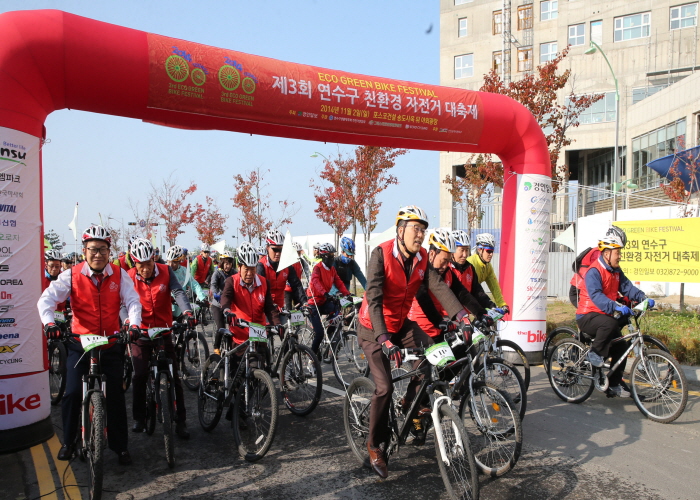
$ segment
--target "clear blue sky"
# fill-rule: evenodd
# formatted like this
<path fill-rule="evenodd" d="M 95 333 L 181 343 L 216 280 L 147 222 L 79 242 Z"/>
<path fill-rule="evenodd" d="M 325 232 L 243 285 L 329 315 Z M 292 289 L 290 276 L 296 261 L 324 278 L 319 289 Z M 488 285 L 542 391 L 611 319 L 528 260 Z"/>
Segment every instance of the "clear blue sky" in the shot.
<path fill-rule="evenodd" d="M 316 150 L 329 157 L 339 151 L 352 152 L 351 146 L 211 131 L 184 131 L 146 124 L 136 120 L 62 109 L 48 117 L 46 125 L 49 142 L 44 148 L 44 217 L 46 229 L 54 229 L 70 243 L 73 237 L 68 227 L 76 201 L 80 203 L 79 225 L 83 228 L 98 220 L 98 212 L 118 219 L 133 220 L 128 200 L 146 200 L 152 182 L 157 183 L 172 173 L 183 185 L 192 179 L 198 184 L 197 201 L 204 202 L 205 195 L 212 196 L 230 217 L 225 238 L 232 244 L 238 222 L 238 211 L 232 207 L 233 175 L 257 167 L 269 170 L 269 190 L 273 200 L 289 199 L 301 207 L 290 229 L 294 236 L 331 232 L 330 228 L 315 217 L 313 193 L 308 184 L 322 166 L 322 159 L 310 157 Z M 201 0 L 188 2 L 177 0 L 1 0 L 0 11 L 52 8 L 131 28 L 278 59 L 375 76 L 433 84 L 439 83 L 439 2 L 435 0 Z M 397 207 L 407 204 L 421 205 L 436 222 L 438 207 L 438 152 L 414 150 L 399 159 L 394 172 L 401 182 L 384 192 L 378 230 L 391 226 Z M 98 170 L 104 181 L 96 192 L 90 192 L 81 178 Z M 177 241 L 187 247 L 197 244 L 193 228 Z"/>

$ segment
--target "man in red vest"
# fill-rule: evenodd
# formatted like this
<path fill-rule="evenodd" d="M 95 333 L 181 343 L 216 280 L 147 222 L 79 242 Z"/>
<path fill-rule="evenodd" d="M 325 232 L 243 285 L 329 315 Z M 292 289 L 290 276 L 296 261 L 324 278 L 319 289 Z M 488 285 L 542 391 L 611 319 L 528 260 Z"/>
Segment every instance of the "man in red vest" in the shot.
<path fill-rule="evenodd" d="M 307 302 L 303 287 L 296 270 L 294 266 L 290 266 L 278 271 L 284 238 L 280 231 L 276 230 L 271 230 L 266 233 L 265 255 L 260 259 L 257 265 L 257 274 L 267 279 L 272 297 L 274 303 L 279 307 L 285 306 L 285 289 L 288 282 L 295 302 L 302 305 Z"/>
<path fill-rule="evenodd" d="M 132 235 L 129 240 L 128 247 L 128 251 L 124 254 L 119 256 L 117 260 L 114 261 L 114 263 L 120 265 L 121 268 L 127 271 L 133 268 L 135 263 L 131 255 L 131 249 L 133 242 L 140 238 L 136 235 Z"/>
<path fill-rule="evenodd" d="M 103 226 L 92 226 L 84 231 L 82 238 L 85 261 L 60 274 L 42 294 L 37 304 L 46 335 L 50 338 L 60 338 L 60 329 L 54 322 L 54 312 L 58 304 L 70 298 L 73 315 L 71 328 L 73 334 L 108 336 L 120 331 L 120 306 L 124 306 L 132 325 L 139 325 L 141 321 L 141 303 L 128 274 L 117 265 L 109 263 L 111 235 Z M 130 464 L 132 460 L 127 448 L 128 440 L 128 426 L 122 380 L 124 365 L 124 353 L 123 346 L 112 343 L 103 347 L 100 356 L 103 373 L 106 378 L 106 411 L 109 424 L 107 434 L 109 448 L 118 453 L 119 464 Z M 56 457 L 60 460 L 70 460 L 75 450 L 82 399 L 82 376 L 89 371 L 90 356 L 83 356 L 84 351 L 80 343 L 71 338 L 66 342 L 67 354 L 67 369 L 65 393 L 61 401 L 64 444 Z M 131 335 L 135 338 L 139 333 L 137 327 L 132 327 Z"/>
<path fill-rule="evenodd" d="M 448 317 L 460 319 L 467 313 L 436 271 L 428 268 L 427 252 L 421 247 L 428 225 L 428 217 L 422 209 L 413 205 L 400 208 L 396 220 L 396 238 L 377 246 L 371 253 L 367 277 L 367 286 L 359 315 L 358 334 L 360 345 L 367 358 L 376 386 L 372 399 L 369 422 L 369 433 L 367 445 L 371 467 L 382 479 L 388 476 L 385 452 L 379 445 L 388 441 L 388 412 L 393 390 L 390 361 L 395 361 L 397 368 L 401 363 L 400 348 L 432 346 L 433 340 L 413 321 L 406 318 L 419 286 L 425 282 L 428 289 L 444 307 Z M 420 381 L 413 379 L 407 388 L 405 402 L 410 405 Z"/>
<path fill-rule="evenodd" d="M 191 273 L 197 283 L 201 286 L 208 285 L 210 277 L 213 272 L 212 260 L 210 256 L 211 251 L 209 245 L 205 244 L 202 244 L 200 253 L 192 262 L 190 267 Z"/>
<path fill-rule="evenodd" d="M 593 366 L 602 367 L 606 358 L 611 355 L 615 361 L 623 354 L 627 347 L 625 342 L 612 343 L 612 340 L 621 336 L 621 328 L 628 323 L 626 318 L 631 312 L 628 306 L 617 302 L 620 293 L 634 301 L 642 302 L 646 297 L 642 291 L 633 286 L 631 282 L 624 274 L 619 266 L 621 251 L 624 246 L 622 239 L 616 234 L 608 234 L 598 242 L 599 258 L 592 263 L 585 275 L 585 287 L 581 288 L 576 318 L 580 330 L 594 337 L 587 359 Z M 608 376 L 610 386 L 608 390 L 610 395 L 622 397 L 630 397 L 629 390 L 622 380 L 623 373 L 626 363 L 626 358 L 618 368 Z M 618 320 L 614 316 L 616 311 L 622 314 Z M 653 307 L 654 301 L 650 299 L 649 306 Z"/>
<path fill-rule="evenodd" d="M 191 329 L 196 325 L 191 306 L 184 291 L 177 278 L 168 265 L 156 263 L 154 259 L 155 253 L 152 243 L 145 239 L 138 239 L 132 244 L 131 254 L 136 266 L 127 272 L 134 282 L 135 289 L 139 296 L 142 307 L 142 316 L 140 328 L 145 329 L 149 328 L 172 327 L 171 295 L 175 300 L 188 319 Z M 134 368 L 133 379 L 133 432 L 143 432 L 145 428 L 145 420 L 147 415 L 146 402 L 146 387 L 149 363 L 153 345 L 150 340 L 142 336 L 132 344 L 132 356 Z M 166 353 L 173 362 L 173 373 L 177 405 L 177 416 L 176 433 L 180 438 L 189 439 L 189 434 L 186 424 L 186 413 L 184 396 L 178 370 L 172 335 L 169 333 L 164 336 L 164 345 Z"/>

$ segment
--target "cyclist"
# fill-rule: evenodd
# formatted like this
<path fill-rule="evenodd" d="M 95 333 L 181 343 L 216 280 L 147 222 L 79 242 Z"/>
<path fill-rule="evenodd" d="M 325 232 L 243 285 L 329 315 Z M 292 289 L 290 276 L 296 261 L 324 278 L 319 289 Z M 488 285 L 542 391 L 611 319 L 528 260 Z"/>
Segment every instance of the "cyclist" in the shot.
<path fill-rule="evenodd" d="M 421 247 L 428 225 L 428 217 L 420 207 L 407 206 L 400 209 L 396 218 L 396 238 L 379 245 L 372 251 L 369 264 L 367 286 L 359 316 L 358 334 L 360 345 L 366 357 L 376 385 L 375 391 L 372 397 L 367 448 L 372 469 L 383 479 L 388 475 L 385 452 L 378 446 L 387 440 L 388 414 L 393 390 L 390 361 L 394 361 L 398 367 L 401 363 L 400 347 L 430 346 L 433 342 L 416 323 L 406 317 L 416 293 L 422 282 L 427 282 L 427 289 L 435 296 L 445 309 L 448 317 L 462 319 L 467 313 L 435 270 L 429 268 L 427 252 Z M 415 378 L 407 387 L 405 403 L 410 405 L 420 381 Z"/>
<path fill-rule="evenodd" d="M 73 266 L 74 262 L 74 253 L 66 253 L 62 255 L 61 264 L 61 271 L 64 271 L 71 268 Z"/>
<path fill-rule="evenodd" d="M 156 245 L 154 248 L 154 262 L 158 264 L 162 264 L 164 265 L 166 264 L 161 255 L 160 248 Z"/>
<path fill-rule="evenodd" d="M 213 264 L 210 255 L 211 251 L 209 245 L 202 243 L 200 254 L 193 260 L 190 266 L 191 273 L 197 283 L 201 286 L 207 285 L 208 286 L 211 275 L 213 271 Z"/>
<path fill-rule="evenodd" d="M 188 249 L 183 247 L 180 247 L 182 252 L 181 265 L 182 266 L 186 268 L 188 265 L 189 257 L 188 253 Z"/>
<path fill-rule="evenodd" d="M 276 230 L 271 230 L 266 232 L 266 240 L 265 255 L 257 262 L 257 274 L 267 279 L 272 297 L 274 303 L 281 307 L 285 304 L 285 287 L 287 282 L 289 283 L 294 300 L 298 303 L 304 305 L 307 301 L 303 286 L 293 266 L 287 267 L 278 271 L 284 238 L 280 231 Z"/>
<path fill-rule="evenodd" d="M 478 320 L 487 324 L 493 324 L 493 320 L 486 314 L 486 308 L 496 308 L 495 304 L 490 300 L 478 283 L 471 281 L 472 289 L 467 289 L 461 281 L 460 277 L 453 267 L 451 259 L 458 248 L 452 233 L 448 228 L 438 228 L 429 237 L 428 263 L 430 268 L 436 271 L 458 299 Z M 441 304 L 427 288 L 426 283 L 421 283 L 408 315 L 408 319 L 415 321 L 422 330 L 434 339 L 436 343 L 444 340 L 444 333 L 440 326 L 447 314 Z M 470 339 L 465 339 L 466 344 L 470 346 Z"/>
<path fill-rule="evenodd" d="M 330 315 L 338 312 L 338 306 L 336 302 L 327 300 L 333 287 L 337 288 L 338 292 L 345 296 L 350 296 L 350 293 L 340 279 L 333 265 L 335 257 L 335 247 L 329 243 L 320 245 L 318 252 L 320 263 L 313 268 L 307 292 L 309 305 L 307 310 L 315 333 L 311 348 L 318 358 L 321 359 L 319 348 L 322 341 L 324 332 L 320 316 L 321 314 Z M 332 332 L 328 331 L 329 338 Z"/>
<path fill-rule="evenodd" d="M 585 287 L 580 288 L 580 296 L 576 316 L 577 323 L 580 329 L 594 337 L 587 359 L 593 366 L 602 367 L 605 359 L 611 356 L 616 360 L 624 353 L 627 347 L 624 342 L 611 342 L 616 338 L 621 337 L 621 329 L 626 323 L 626 317 L 632 313 L 628 306 L 617 302 L 619 292 L 635 301 L 643 301 L 646 297 L 642 291 L 636 288 L 624 274 L 619 266 L 623 242 L 619 235 L 612 233 L 603 237 L 598 244 L 599 258 L 591 264 L 585 276 Z M 625 358 L 617 369 L 609 374 L 609 395 L 621 397 L 630 397 L 630 392 L 622 378 L 626 362 Z M 648 306 L 653 307 L 654 301 L 650 298 Z M 621 314 L 619 320 L 614 317 L 617 311 Z"/>
<path fill-rule="evenodd" d="M 358 280 L 363 289 L 366 287 L 366 279 L 360 267 L 354 259 L 355 251 L 355 243 L 350 237 L 343 237 L 340 242 L 341 254 L 334 259 L 334 266 L 341 280 L 348 290 L 353 276 Z"/>
<path fill-rule="evenodd" d="M 60 329 L 54 322 L 54 312 L 58 304 L 70 298 L 73 315 L 71 329 L 73 334 L 86 335 L 111 335 L 120 329 L 120 304 L 125 306 L 132 328 L 129 333 L 133 339 L 140 335 L 137 325 L 141 324 L 141 304 L 128 273 L 108 260 L 111 243 L 110 233 L 103 226 L 95 225 L 86 229 L 82 235 L 83 251 L 86 261 L 75 266 L 58 276 L 42 294 L 37 304 L 46 335 L 50 338 L 60 338 Z M 122 346 L 112 343 L 101 347 L 100 357 L 103 373 L 106 379 L 106 412 L 109 423 L 107 433 L 109 448 L 116 452 L 120 464 L 127 465 L 133 462 L 127 448 L 128 440 L 128 425 L 122 381 L 124 366 L 124 351 Z M 90 357 L 85 355 L 81 345 L 72 338 L 66 342 L 67 356 L 66 388 L 61 402 L 64 443 L 57 456 L 58 460 L 69 460 L 74 453 L 82 401 L 82 376 L 88 373 Z"/>
<path fill-rule="evenodd" d="M 310 276 L 310 271 L 309 267 L 310 261 L 305 253 L 301 244 L 297 242 L 293 242 L 293 246 L 296 251 L 299 258 L 304 275 L 308 279 Z M 298 276 L 301 278 L 301 274 Z"/>
<path fill-rule="evenodd" d="M 483 307 L 488 309 L 497 307 L 496 305 L 484 291 L 478 280 L 474 280 L 476 273 L 474 266 L 467 260 L 470 255 L 470 242 L 468 234 L 462 230 L 455 230 L 451 232 L 456 244 L 456 249 L 452 256 L 452 260 L 449 265 L 451 271 L 469 293 L 476 297 L 479 302 Z"/>
<path fill-rule="evenodd" d="M 476 236 L 476 253 L 466 259 L 473 265 L 476 272 L 477 280 L 480 284 L 486 282 L 494 298 L 494 302 L 508 314 L 510 310 L 504 299 L 491 262 L 495 248 L 495 239 L 493 235 L 489 233 L 483 233 Z"/>
<path fill-rule="evenodd" d="M 184 311 L 190 328 L 194 328 L 196 322 L 192 313 L 192 308 L 182 287 L 169 266 L 155 262 L 155 253 L 152 243 L 145 239 L 138 239 L 131 245 L 131 254 L 136 266 L 127 272 L 134 282 L 135 289 L 139 296 L 142 308 L 141 329 L 152 327 L 172 327 L 171 297 L 176 301 L 180 309 Z M 132 345 L 132 357 L 134 369 L 133 378 L 133 432 L 144 432 L 147 413 L 146 402 L 146 387 L 149 365 L 153 344 L 149 339 L 139 337 Z M 177 365 L 172 335 L 168 332 L 164 337 L 164 348 L 169 358 L 173 361 L 172 372 L 175 387 L 177 416 L 176 433 L 181 439 L 189 439 L 190 434 L 187 429 L 185 401 Z"/>
<path fill-rule="evenodd" d="M 126 271 L 134 267 L 134 262 L 130 254 L 131 247 L 134 241 L 140 238 L 136 235 L 132 235 L 129 240 L 128 246 L 128 250 L 123 256 L 117 257 L 119 258 L 113 262 Z"/>
<path fill-rule="evenodd" d="M 212 315 L 216 325 L 216 331 L 214 339 L 214 354 L 220 354 L 220 347 L 222 335 L 219 332 L 220 329 L 225 328 L 225 320 L 220 302 L 222 293 L 226 279 L 237 273 L 234 264 L 234 260 L 232 256 L 225 252 L 221 255 L 220 262 L 220 266 L 213 274 L 211 281 L 212 302 L 210 308 Z"/>
<path fill-rule="evenodd" d="M 174 245 L 167 250 L 166 257 L 166 261 L 178 280 L 183 289 L 188 292 L 194 297 L 196 301 L 206 303 L 206 296 L 198 283 L 194 280 L 192 276 L 187 270 L 186 266 L 181 266 L 184 249 L 178 245 Z M 176 302 L 172 305 L 172 313 L 174 318 L 179 317 L 182 313 Z"/>
<path fill-rule="evenodd" d="M 45 252 L 45 272 L 42 281 L 42 291 L 49 287 L 52 282 L 58 279 L 58 277 L 61 272 L 62 257 L 58 250 L 50 249 Z M 65 311 L 67 303 L 62 301 L 61 303 L 57 304 L 56 311 Z"/>
<path fill-rule="evenodd" d="M 308 264 L 303 254 L 303 250 L 300 244 L 294 241 L 292 244 L 298 255 L 298 261 L 292 265 L 299 279 L 301 280 L 302 276 L 306 279 L 307 283 L 310 276 Z M 299 305 L 294 299 L 293 290 L 289 282 L 287 282 L 284 291 L 285 308 L 290 310 Z"/>

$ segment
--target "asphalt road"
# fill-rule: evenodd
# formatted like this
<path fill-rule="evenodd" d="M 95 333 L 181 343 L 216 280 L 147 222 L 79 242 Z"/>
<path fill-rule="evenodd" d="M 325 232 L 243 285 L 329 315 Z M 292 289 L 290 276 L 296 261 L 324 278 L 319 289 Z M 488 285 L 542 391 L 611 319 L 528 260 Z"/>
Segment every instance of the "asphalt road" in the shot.
<path fill-rule="evenodd" d="M 389 464 L 390 477 L 383 481 L 361 466 L 351 453 L 345 438 L 342 420 L 342 397 L 325 390 L 319 408 L 305 418 L 295 417 L 281 404 L 276 436 L 270 452 L 258 463 L 249 463 L 238 457 L 229 423 L 223 419 L 212 433 L 205 433 L 198 424 L 195 393 L 186 390 L 189 429 L 193 437 L 188 441 L 176 440 L 176 467 L 171 470 L 167 468 L 161 435 L 130 434 L 130 450 L 135 464 L 121 467 L 111 451 L 106 451 L 105 499 L 213 499 L 220 498 L 280 500 L 297 499 L 426 499 L 447 498 L 436 461 L 432 437 L 421 447 L 404 446 Z M 613 499 L 695 499 L 700 497 L 700 392 L 691 393 L 685 413 L 674 424 L 666 425 L 650 422 L 638 411 L 631 399 L 609 399 L 597 392 L 581 406 L 564 403 L 553 394 L 543 369 L 534 366 L 529 394 L 528 413 L 524 421 L 524 450 L 516 467 L 505 477 L 495 479 L 480 477 L 481 498 L 508 499 L 582 498 Z M 39 497 L 40 489 L 35 450 L 0 457 L 0 466 L 16 480 L 21 473 L 24 492 L 7 487 L 0 491 L 0 497 L 15 500 Z M 57 486 L 71 483 L 65 463 L 49 459 L 48 463 Z M 78 485 L 86 485 L 86 465 L 76 459 L 69 464 Z M 329 365 L 324 365 L 325 380 L 337 387 Z M 60 423 L 60 409 L 53 410 L 54 423 Z M 55 498 L 67 498 L 60 489 Z M 78 498 L 74 489 L 71 499 Z M 49 445 L 42 447 L 49 454 Z"/>

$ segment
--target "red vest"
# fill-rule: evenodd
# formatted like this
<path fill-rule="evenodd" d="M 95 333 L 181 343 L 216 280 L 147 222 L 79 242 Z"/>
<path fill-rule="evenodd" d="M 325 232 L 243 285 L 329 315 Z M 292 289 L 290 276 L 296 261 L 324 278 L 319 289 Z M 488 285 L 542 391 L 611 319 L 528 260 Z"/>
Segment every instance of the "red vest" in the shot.
<path fill-rule="evenodd" d="M 408 319 L 416 322 L 423 331 L 432 337 L 437 337 L 441 332 L 427 317 L 416 298 L 414 298 L 408 314 Z M 427 291 L 434 305 L 437 310 L 443 317 L 447 315 L 447 313 L 440 302 L 435 298 L 431 291 Z M 454 277 L 455 278 L 449 268 L 445 272 L 443 279 L 447 286 L 451 288 Z"/>
<path fill-rule="evenodd" d="M 449 265 L 449 270 L 451 270 L 465 288 L 471 293 L 473 284 L 474 276 L 474 268 L 471 264 L 467 268 L 463 273 L 458 270 L 454 265 L 455 264 L 451 262 Z"/>
<path fill-rule="evenodd" d="M 126 271 L 129 271 L 134 265 L 130 258 L 127 261 L 127 256 L 130 254 L 126 254 L 118 258 L 120 267 Z"/>
<path fill-rule="evenodd" d="M 573 276 L 569 283 L 580 290 L 585 288 L 585 276 L 589 269 L 592 264 L 597 261 L 600 255 L 600 251 L 594 248 L 587 253 L 582 260 L 579 270 Z"/>
<path fill-rule="evenodd" d="M 121 268 L 110 263 L 112 273 L 109 277 L 105 274 L 99 290 L 90 277 L 82 274 L 82 270 L 88 263 L 84 262 L 71 267 L 71 305 L 73 313 L 72 326 L 72 333 L 81 335 L 96 334 L 105 336 L 112 335 L 120 330 L 120 321 L 119 314 L 121 302 L 120 294 L 121 278 Z"/>
<path fill-rule="evenodd" d="M 310 302 L 320 305 L 326 302 L 325 294 L 331 291 L 334 284 L 339 292 L 345 295 L 349 295 L 349 292 L 340 279 L 335 268 L 331 266 L 328 270 L 323 263 L 319 262 L 313 269 L 307 290 L 307 296 Z"/>
<path fill-rule="evenodd" d="M 149 284 L 138 277 L 136 268 L 132 268 L 128 272 L 134 283 L 135 289 L 139 297 L 142 307 L 142 319 L 141 328 L 164 327 L 168 327 L 172 326 L 172 315 L 169 267 L 167 265 L 155 263 L 158 273 Z"/>
<path fill-rule="evenodd" d="M 263 256 L 259 261 L 263 266 L 265 275 L 272 297 L 274 303 L 281 307 L 285 305 L 284 298 L 284 293 L 287 280 L 289 276 L 289 269 L 288 267 L 282 270 L 278 273 L 272 267 L 267 256 Z"/>
<path fill-rule="evenodd" d="M 413 267 L 409 281 L 407 283 L 403 265 L 399 259 L 393 255 L 395 240 L 391 240 L 379 245 L 382 250 L 384 258 L 383 312 L 387 330 L 391 333 L 397 333 L 401 328 L 406 318 L 418 289 L 425 276 L 428 262 L 426 250 L 422 248 L 414 258 Z M 360 321 L 363 326 L 369 329 L 373 329 L 369 314 L 367 298 L 366 293 L 360 309 Z"/>
<path fill-rule="evenodd" d="M 231 312 L 235 314 L 237 318 L 264 325 L 267 324 L 265 313 L 265 299 L 268 288 L 268 283 L 266 279 L 256 275 L 255 280 L 256 285 L 252 292 L 246 287 L 241 285 L 241 280 L 240 275 L 236 274 L 226 279 L 233 280 L 234 296 L 230 308 Z M 248 333 L 247 329 L 234 326 L 230 326 L 230 330 L 233 334 L 234 340 L 238 345 L 248 340 Z"/>
<path fill-rule="evenodd" d="M 602 290 L 605 296 L 614 301 L 617 299 L 620 285 L 620 273 L 612 272 L 607 270 L 600 260 L 595 260 L 588 269 L 597 268 L 602 278 Z M 592 312 L 606 314 L 597 307 L 591 299 L 585 286 L 580 289 L 578 307 L 576 313 L 577 315 L 586 314 Z"/>
<path fill-rule="evenodd" d="M 205 262 L 200 253 L 197 257 L 197 269 L 194 275 L 194 279 L 201 285 L 205 282 L 208 275 L 208 272 L 212 262 L 211 258 L 209 256 Z"/>
<path fill-rule="evenodd" d="M 302 268 L 301 263 L 297 262 L 292 265 L 297 275 L 297 278 L 301 279 L 302 275 Z M 291 286 L 287 280 L 284 291 L 287 292 L 292 292 L 292 290 Z"/>

